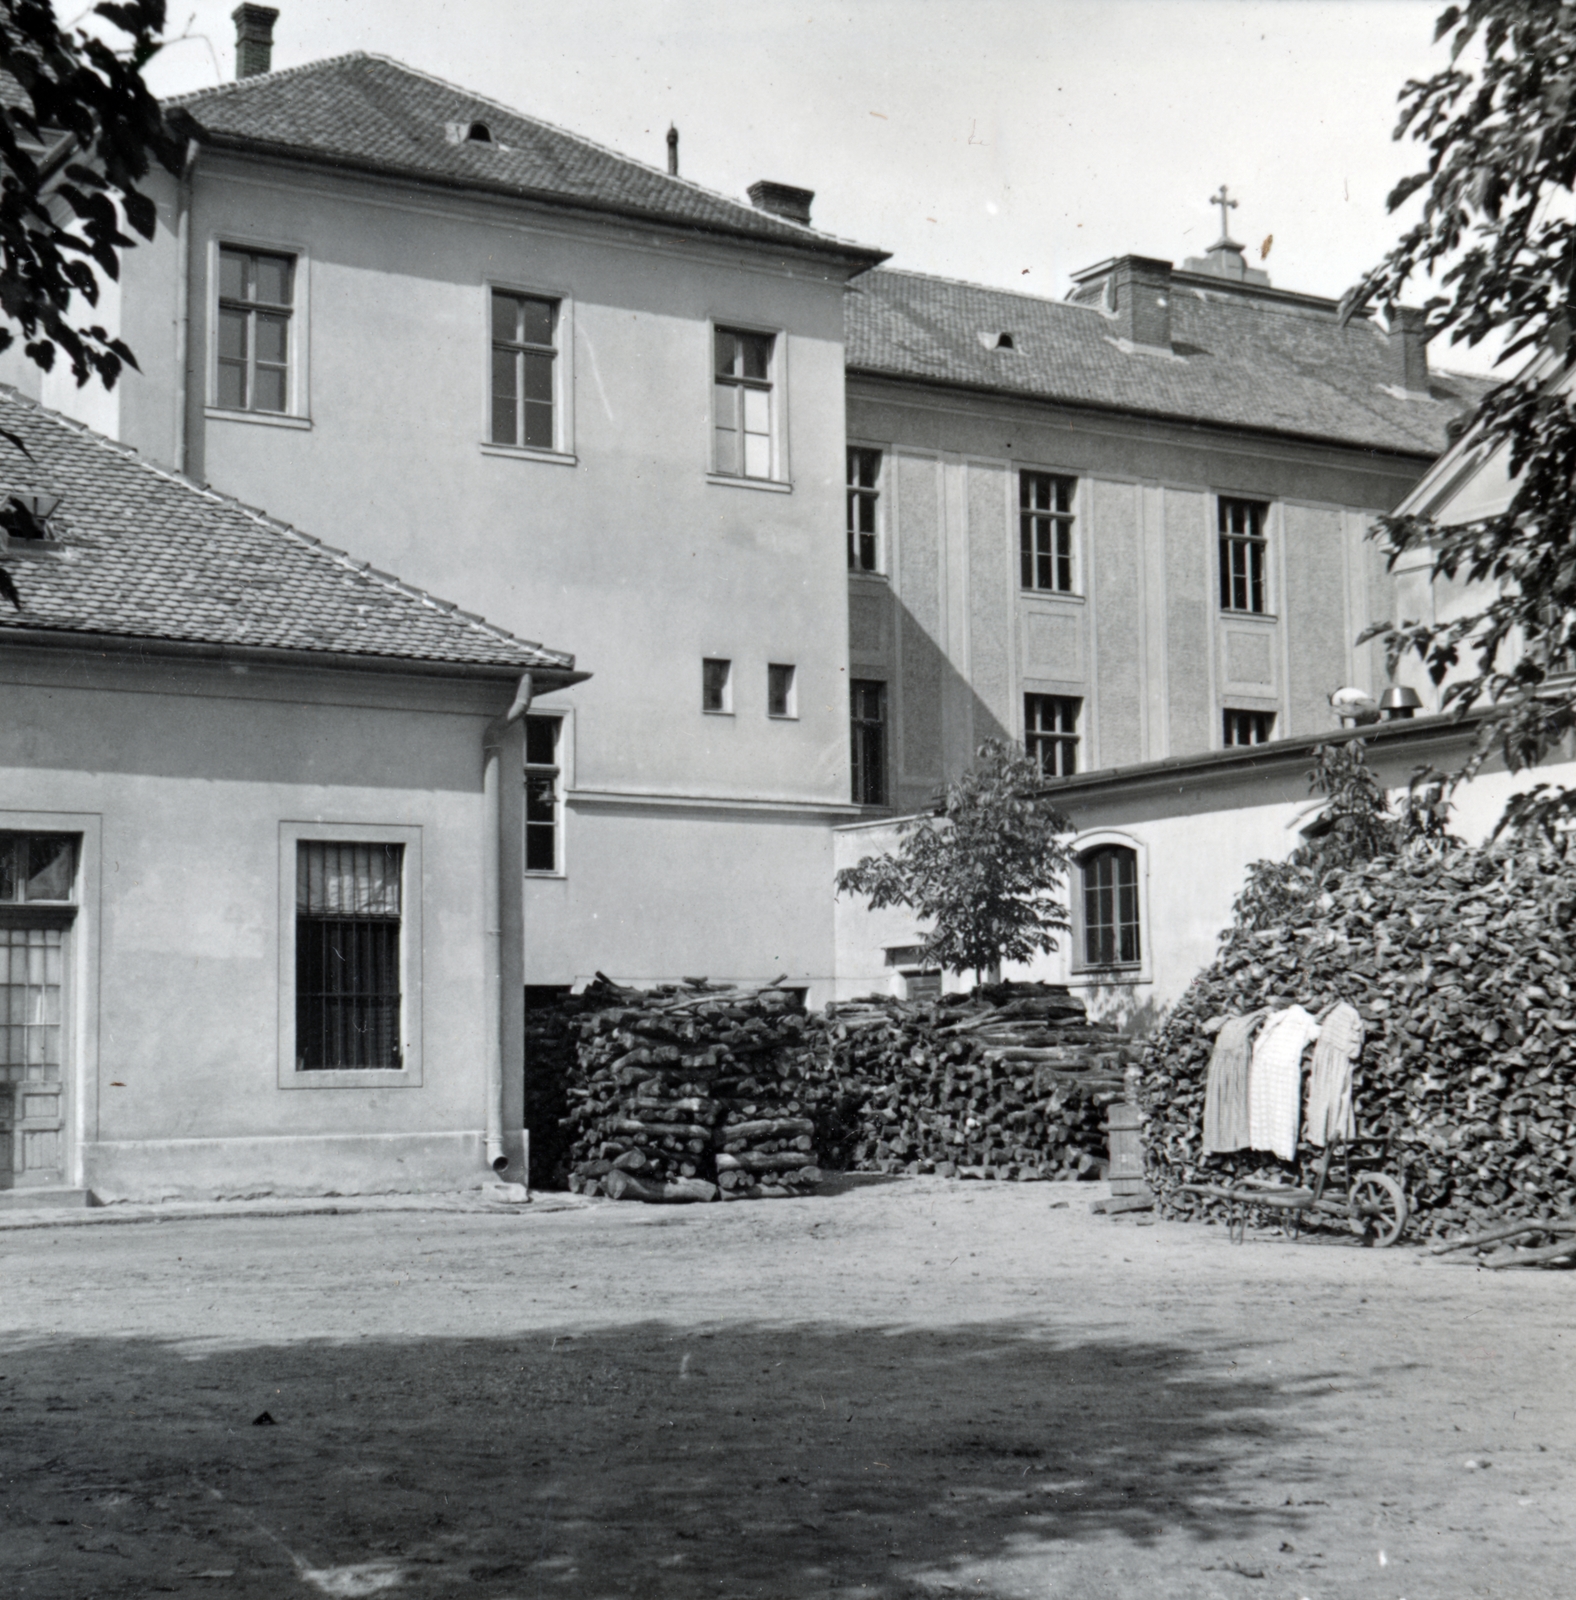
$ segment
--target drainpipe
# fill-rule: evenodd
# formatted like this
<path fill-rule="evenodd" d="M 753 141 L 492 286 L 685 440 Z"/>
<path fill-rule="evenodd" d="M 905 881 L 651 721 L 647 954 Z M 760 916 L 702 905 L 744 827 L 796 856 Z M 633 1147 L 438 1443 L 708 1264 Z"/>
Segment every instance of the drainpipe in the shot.
<path fill-rule="evenodd" d="M 483 740 L 484 771 L 483 776 L 484 821 L 483 826 L 484 919 L 486 942 L 486 1015 L 488 1019 L 486 1158 L 491 1170 L 502 1175 L 511 1163 L 505 1143 L 503 1037 L 505 1023 L 503 1005 L 501 904 L 502 825 L 501 756 L 506 729 L 527 713 L 533 698 L 532 674 L 528 672 L 522 675 L 509 711 L 488 725 Z"/>
<path fill-rule="evenodd" d="M 199 147 L 197 139 L 188 139 L 177 188 L 177 302 L 175 336 L 174 448 L 173 461 L 176 472 L 185 473 L 187 464 L 189 326 L 190 322 L 190 221 L 193 174 Z"/>

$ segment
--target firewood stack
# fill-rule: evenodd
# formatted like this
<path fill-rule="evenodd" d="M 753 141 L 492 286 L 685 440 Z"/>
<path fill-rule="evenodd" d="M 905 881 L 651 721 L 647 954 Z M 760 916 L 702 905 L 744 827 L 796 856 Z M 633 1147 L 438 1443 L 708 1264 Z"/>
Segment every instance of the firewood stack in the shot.
<path fill-rule="evenodd" d="M 1369 1031 L 1353 1085 L 1359 1134 L 1389 1135 L 1394 1142 L 1390 1171 L 1405 1183 L 1414 1212 L 1413 1234 L 1439 1237 L 1521 1219 L 1568 1219 L 1576 1202 L 1576 973 L 1570 930 L 1576 922 L 1576 864 L 1552 849 L 1500 848 L 1380 860 L 1326 879 L 1320 902 L 1294 925 L 1253 933 L 1233 930 L 1153 1037 L 1145 1057 L 1146 1154 L 1149 1177 L 1165 1212 L 1174 1217 L 1220 1215 L 1224 1202 L 1178 1192 L 1181 1183 L 1281 1167 L 1271 1154 L 1201 1155 L 1202 1111 L 1213 1024 L 1226 1016 L 1298 1003 L 1313 1012 L 1338 999 L 1357 1005 Z"/>

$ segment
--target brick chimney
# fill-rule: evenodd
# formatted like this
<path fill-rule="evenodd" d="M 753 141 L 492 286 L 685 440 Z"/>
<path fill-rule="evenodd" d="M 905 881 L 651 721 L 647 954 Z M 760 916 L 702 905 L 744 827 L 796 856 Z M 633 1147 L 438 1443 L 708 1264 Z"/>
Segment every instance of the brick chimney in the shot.
<path fill-rule="evenodd" d="M 755 208 L 807 226 L 810 222 L 814 192 L 769 180 L 760 180 L 750 186 L 747 192 L 751 202 Z"/>
<path fill-rule="evenodd" d="M 243 3 L 231 14 L 236 26 L 236 60 L 235 75 L 237 80 L 270 72 L 274 25 L 279 15 L 278 9 L 262 5 Z"/>
<path fill-rule="evenodd" d="M 1390 319 L 1387 338 L 1389 365 L 1392 386 L 1411 394 L 1428 395 L 1430 386 L 1425 333 L 1426 318 L 1424 312 L 1416 308 L 1396 307 Z"/>

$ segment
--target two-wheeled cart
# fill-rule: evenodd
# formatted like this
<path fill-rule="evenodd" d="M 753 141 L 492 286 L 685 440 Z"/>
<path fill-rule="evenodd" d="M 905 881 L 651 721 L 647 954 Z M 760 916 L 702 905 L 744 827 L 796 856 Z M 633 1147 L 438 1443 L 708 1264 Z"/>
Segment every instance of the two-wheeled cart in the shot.
<path fill-rule="evenodd" d="M 1283 1229 L 1289 1238 L 1297 1239 L 1303 1227 L 1315 1221 L 1340 1219 L 1367 1244 L 1384 1249 L 1400 1239 L 1410 1212 L 1403 1183 L 1382 1168 L 1390 1163 L 1390 1142 L 1387 1138 L 1362 1137 L 1320 1149 L 1306 1182 L 1297 1184 L 1246 1177 L 1226 1183 L 1199 1182 L 1181 1185 L 1183 1191 L 1231 1201 L 1227 1228 L 1234 1244 L 1245 1240 L 1248 1216 L 1255 1207 L 1281 1212 Z M 1313 1157 L 1311 1148 L 1302 1164 Z"/>

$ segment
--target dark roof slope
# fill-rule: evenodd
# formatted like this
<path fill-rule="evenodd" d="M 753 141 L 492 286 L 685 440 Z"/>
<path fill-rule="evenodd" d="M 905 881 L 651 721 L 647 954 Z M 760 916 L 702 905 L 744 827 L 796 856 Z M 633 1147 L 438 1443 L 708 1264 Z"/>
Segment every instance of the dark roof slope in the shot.
<path fill-rule="evenodd" d="M 552 203 L 581 206 L 684 228 L 811 251 L 868 266 L 886 258 L 885 252 L 839 240 L 710 191 L 384 57 L 356 53 L 228 83 L 168 102 L 186 112 L 215 146 L 279 152 L 354 170 L 368 170 Z M 450 141 L 447 127 L 485 122 L 492 142 Z"/>
<path fill-rule="evenodd" d="M 24 441 L 32 459 L 0 437 L 0 495 L 26 489 L 61 497 L 50 526 L 61 534 L 56 542 L 14 541 L 4 560 L 24 600 L 21 612 L 0 600 L 0 641 L 21 631 L 122 637 L 486 668 L 539 669 L 556 678 L 573 672 L 574 657 L 524 641 L 235 501 L 142 460 L 133 452 L 0 385 L 0 427 Z"/>
<path fill-rule="evenodd" d="M 1435 372 L 1430 398 L 1392 393 L 1385 333 L 1366 318 L 1338 327 L 1332 301 L 1327 313 L 1310 297 L 1239 294 L 1173 278 L 1169 297 L 1173 354 L 1121 346 L 1101 308 L 883 268 L 857 279 L 846 296 L 847 366 L 851 372 L 919 380 L 1182 420 L 1302 436 L 1377 449 L 1433 456 L 1448 445 L 1446 425 L 1492 385 L 1488 380 Z M 1013 333 L 1012 350 L 986 347 L 1001 330 Z"/>

